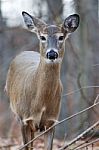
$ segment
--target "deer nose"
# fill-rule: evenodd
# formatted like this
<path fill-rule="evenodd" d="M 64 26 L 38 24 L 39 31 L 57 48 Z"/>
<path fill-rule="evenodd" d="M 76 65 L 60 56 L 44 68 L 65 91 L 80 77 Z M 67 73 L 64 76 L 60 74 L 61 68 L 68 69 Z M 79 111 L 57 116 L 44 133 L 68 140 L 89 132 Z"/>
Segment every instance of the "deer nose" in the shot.
<path fill-rule="evenodd" d="M 51 60 L 54 60 L 58 58 L 58 53 L 53 50 L 50 50 L 46 55 L 47 58 Z"/>

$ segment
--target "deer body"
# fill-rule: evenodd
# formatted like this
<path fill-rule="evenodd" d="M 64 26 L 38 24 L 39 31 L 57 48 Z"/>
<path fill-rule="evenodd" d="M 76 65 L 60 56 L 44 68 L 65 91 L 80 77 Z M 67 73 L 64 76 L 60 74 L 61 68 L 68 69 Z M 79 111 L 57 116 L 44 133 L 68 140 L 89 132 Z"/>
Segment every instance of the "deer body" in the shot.
<path fill-rule="evenodd" d="M 6 86 L 6 90 L 8 95 L 10 99 L 10 105 L 12 110 L 18 117 L 21 121 L 23 140 L 24 144 L 25 144 L 34 137 L 34 132 L 39 131 L 37 130 L 42 131 L 50 127 L 58 118 L 61 102 L 62 86 L 60 78 L 60 73 L 61 65 L 64 53 L 64 42 L 68 34 L 68 33 L 72 32 L 78 27 L 79 21 L 78 15 L 74 14 L 69 17 L 65 20 L 64 25 L 60 27 L 53 25 L 48 25 L 38 19 L 33 17 L 24 11 L 22 14 L 23 14 L 24 20 L 27 26 L 30 30 L 34 30 L 35 29 L 40 40 L 40 53 L 31 51 L 25 51 L 18 55 L 12 62 L 9 69 L 7 77 Z M 53 135 L 54 129 L 45 134 L 45 150 L 52 150 Z M 33 147 L 33 143 L 29 146 Z M 26 147 L 26 150 L 30 148 Z"/>
<path fill-rule="evenodd" d="M 41 62 L 43 61 L 40 62 L 40 57 L 39 53 L 35 52 L 34 52 L 27 51 L 23 52 L 14 59 L 10 66 L 10 69 L 8 74 L 7 89 L 8 95 L 10 96 L 11 102 L 11 107 L 15 114 L 18 114 L 19 117 L 23 119 L 23 121 L 30 119 L 33 120 L 33 123 L 39 126 L 40 122 L 42 121 L 41 118 L 44 119 L 44 123 L 45 122 L 49 120 L 57 120 L 60 104 L 60 100 L 62 85 L 61 87 L 60 76 L 60 66 L 59 64 L 51 65 Z"/>

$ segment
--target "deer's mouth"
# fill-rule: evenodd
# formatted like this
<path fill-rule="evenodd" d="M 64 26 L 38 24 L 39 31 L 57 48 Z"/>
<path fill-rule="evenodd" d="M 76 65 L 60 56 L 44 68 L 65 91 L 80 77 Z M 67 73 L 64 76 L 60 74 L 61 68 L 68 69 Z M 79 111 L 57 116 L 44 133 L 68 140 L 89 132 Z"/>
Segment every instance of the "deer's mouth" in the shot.
<path fill-rule="evenodd" d="M 52 64 L 61 63 L 62 62 L 62 58 L 57 57 L 59 58 L 55 59 L 49 59 L 45 58 L 46 63 L 48 64 Z"/>

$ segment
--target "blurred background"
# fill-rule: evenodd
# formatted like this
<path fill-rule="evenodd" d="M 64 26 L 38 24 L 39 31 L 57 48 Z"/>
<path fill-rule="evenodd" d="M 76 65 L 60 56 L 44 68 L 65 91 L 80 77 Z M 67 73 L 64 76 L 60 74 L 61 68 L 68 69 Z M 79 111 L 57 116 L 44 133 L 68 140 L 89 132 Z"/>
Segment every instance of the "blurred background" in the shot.
<path fill-rule="evenodd" d="M 80 16 L 80 25 L 76 32 L 69 36 L 66 42 L 65 47 L 65 53 L 61 71 L 61 77 L 64 89 L 62 99 L 62 106 L 60 115 L 59 120 L 61 120 L 87 107 L 91 106 L 99 93 L 99 8 L 99 1 L 97 0 L 36 0 L 0 0 L 0 137 L 14 137 L 18 138 L 20 134 L 20 127 L 16 120 L 14 115 L 11 111 L 9 105 L 9 100 L 6 95 L 4 91 L 5 84 L 7 72 L 9 65 L 11 61 L 16 55 L 22 51 L 29 50 L 33 50 L 38 51 L 39 47 L 39 42 L 35 34 L 30 32 L 26 30 L 21 13 L 23 10 L 37 17 L 42 19 L 48 23 L 53 24 L 61 24 L 64 19 L 69 15 L 77 12 Z M 86 129 L 92 124 L 99 119 L 99 108 L 98 106 L 72 119 L 57 126 L 56 131 L 56 138 L 62 139 L 65 137 L 68 139 L 70 139 L 77 135 Z M 82 88 L 83 86 L 82 90 L 77 90 Z"/>

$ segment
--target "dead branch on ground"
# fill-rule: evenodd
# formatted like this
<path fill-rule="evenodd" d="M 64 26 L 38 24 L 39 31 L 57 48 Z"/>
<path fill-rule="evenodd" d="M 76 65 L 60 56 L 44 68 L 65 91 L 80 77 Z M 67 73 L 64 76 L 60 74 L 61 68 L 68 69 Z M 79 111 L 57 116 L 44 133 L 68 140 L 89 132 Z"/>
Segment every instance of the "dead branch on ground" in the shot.
<path fill-rule="evenodd" d="M 75 138 L 67 144 L 66 144 L 62 147 L 58 150 L 64 150 L 74 143 L 80 139 L 90 131 L 94 128 L 99 125 L 99 121 L 98 121 L 86 130 L 80 134 Z"/>
<path fill-rule="evenodd" d="M 93 144 L 99 142 L 99 138 L 96 139 L 90 142 L 78 147 L 73 149 L 74 150 L 79 150 Z"/>

